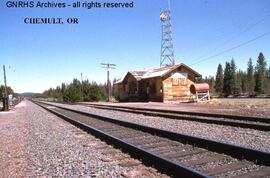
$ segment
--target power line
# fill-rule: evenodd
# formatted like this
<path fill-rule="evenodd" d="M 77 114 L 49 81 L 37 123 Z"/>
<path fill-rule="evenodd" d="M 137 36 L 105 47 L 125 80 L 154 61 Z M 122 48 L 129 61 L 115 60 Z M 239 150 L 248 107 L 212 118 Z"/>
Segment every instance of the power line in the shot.
<path fill-rule="evenodd" d="M 202 62 L 210 59 L 221 55 L 225 53 L 241 47 L 246 45 L 261 38 L 270 34 L 270 31 L 267 32 L 254 38 L 242 43 L 228 49 L 222 51 L 218 53 L 211 56 L 205 58 L 201 60 L 200 60 L 197 62 L 190 64 L 190 66 L 198 64 Z"/>
<path fill-rule="evenodd" d="M 212 50 L 215 51 L 220 48 L 224 45 L 229 43 L 231 41 L 235 39 L 240 35 L 247 32 L 252 29 L 259 24 L 262 23 L 270 17 L 270 14 L 267 14 L 267 15 L 255 22 L 245 28 L 241 30 L 236 34 L 227 40 L 226 40 L 222 43 L 221 43 L 216 47 Z M 195 61 L 199 60 L 208 56 L 209 55 L 204 55 L 194 60 Z"/>

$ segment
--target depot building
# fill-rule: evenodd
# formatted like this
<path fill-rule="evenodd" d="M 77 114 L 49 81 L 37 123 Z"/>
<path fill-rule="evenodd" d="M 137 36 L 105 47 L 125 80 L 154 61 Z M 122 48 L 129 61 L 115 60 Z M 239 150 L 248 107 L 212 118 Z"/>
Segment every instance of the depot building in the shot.
<path fill-rule="evenodd" d="M 181 63 L 181 64 L 153 69 L 146 71 L 129 71 L 122 80 L 120 80 L 114 83 L 114 90 L 117 94 L 120 101 L 144 101 L 167 102 L 180 102 L 190 100 L 193 96 L 190 92 L 190 85 L 194 83 L 196 78 L 201 76 L 200 74 L 186 65 Z"/>

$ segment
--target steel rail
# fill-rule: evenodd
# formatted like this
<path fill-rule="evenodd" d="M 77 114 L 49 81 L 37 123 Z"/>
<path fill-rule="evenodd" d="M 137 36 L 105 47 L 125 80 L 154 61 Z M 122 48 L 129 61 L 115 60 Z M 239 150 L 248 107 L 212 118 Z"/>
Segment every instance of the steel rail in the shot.
<path fill-rule="evenodd" d="M 140 148 L 135 145 L 131 144 L 113 136 L 102 131 L 91 126 L 76 120 L 65 115 L 48 108 L 39 103 L 38 102 L 34 102 L 34 103 L 48 111 L 54 114 L 68 122 L 92 134 L 105 141 L 109 144 L 111 144 L 115 147 L 120 149 L 125 152 L 129 153 L 132 157 L 139 159 L 141 159 L 144 164 L 146 165 L 153 166 L 159 170 L 160 171 L 165 173 L 170 176 L 175 177 L 207 178 L 211 177 L 207 175 L 193 169 L 187 167 L 178 163 L 150 152 L 144 149 Z M 86 114 L 84 113 L 80 113 L 84 115 Z M 66 108 L 63 108 L 59 107 L 59 108 L 64 109 Z M 51 104 L 47 104 L 45 105 L 49 105 Z"/>
<path fill-rule="evenodd" d="M 201 148 L 205 148 L 211 151 L 214 151 L 218 153 L 224 153 L 238 159 L 245 159 L 263 165 L 270 166 L 270 153 L 240 146 L 212 140 L 204 138 L 181 134 L 165 130 L 146 126 L 129 122 L 119 120 L 90 113 L 63 107 L 48 103 L 42 103 L 44 104 L 52 106 L 80 114 L 98 119 L 108 122 L 114 123 L 122 126 L 131 128 L 135 129 L 155 135 L 167 138 L 172 140 L 179 141 L 183 143 L 186 143 L 201 147 Z"/>
<path fill-rule="evenodd" d="M 264 131 L 270 131 L 270 119 L 258 117 L 242 116 L 225 115 L 221 114 L 204 113 L 180 111 L 175 111 L 159 109 L 153 109 L 139 108 L 131 107 L 119 106 L 103 105 L 79 103 L 77 103 L 77 104 L 95 108 L 99 109 L 112 110 L 131 113 L 148 115 L 153 116 L 165 117 L 166 118 L 182 120 L 195 121 L 205 123 L 224 125 L 237 127 L 254 129 Z"/>

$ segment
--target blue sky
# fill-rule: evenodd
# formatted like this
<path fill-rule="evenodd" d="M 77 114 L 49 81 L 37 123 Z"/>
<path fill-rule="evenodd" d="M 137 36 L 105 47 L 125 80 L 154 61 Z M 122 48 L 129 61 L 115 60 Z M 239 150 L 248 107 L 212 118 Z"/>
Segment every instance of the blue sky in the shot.
<path fill-rule="evenodd" d="M 5 7 L 6 0 L 1 0 L 0 5 L 0 64 L 7 66 L 8 84 L 17 92 L 31 91 L 36 92 L 41 92 L 50 87 L 54 87 L 64 82 L 68 83 L 74 78 L 79 78 L 82 71 L 84 79 L 94 80 L 102 83 L 106 81 L 106 70 L 100 67 L 100 63 L 112 63 L 117 64 L 117 69 L 111 72 L 112 77 L 123 77 L 129 70 L 144 70 L 159 67 L 160 53 L 160 27 L 159 14 L 161 9 L 167 8 L 167 0 L 134 0 L 134 9 L 74 9 L 70 8 L 62 9 L 21 9 L 9 8 Z M 172 0 L 172 12 L 173 36 L 175 51 L 176 63 L 185 63 L 205 76 L 214 75 L 218 64 L 234 58 L 239 69 L 245 69 L 248 58 L 252 58 L 255 64 L 258 54 L 262 51 L 270 65 L 270 34 L 241 47 L 197 64 L 198 61 L 245 42 L 270 31 L 270 0 Z M 28 25 L 23 23 L 24 17 L 78 17 L 81 22 L 77 25 Z M 0 72 L 0 84 L 3 84 L 2 66 Z M 72 2 L 66 0 L 62 2 Z M 124 2 L 131 2 L 130 0 Z"/>

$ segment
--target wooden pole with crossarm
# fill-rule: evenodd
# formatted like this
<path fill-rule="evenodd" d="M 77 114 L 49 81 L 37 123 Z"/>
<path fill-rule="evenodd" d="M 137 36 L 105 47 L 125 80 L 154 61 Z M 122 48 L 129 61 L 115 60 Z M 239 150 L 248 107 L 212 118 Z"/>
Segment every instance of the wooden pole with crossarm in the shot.
<path fill-rule="evenodd" d="M 111 84 L 109 76 L 110 75 L 109 72 L 110 74 L 110 69 L 116 69 L 115 66 L 116 68 L 116 64 L 105 63 L 101 63 L 101 67 L 104 68 L 108 69 L 107 70 L 107 88 L 108 96 L 107 101 L 110 102 L 111 100 Z"/>

